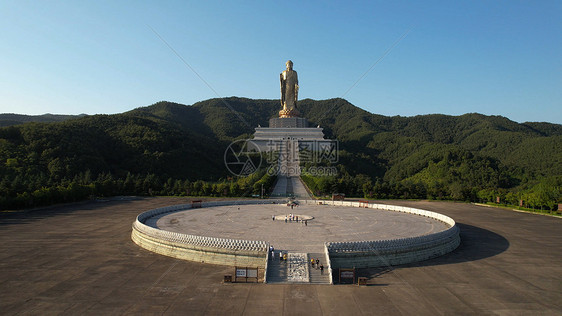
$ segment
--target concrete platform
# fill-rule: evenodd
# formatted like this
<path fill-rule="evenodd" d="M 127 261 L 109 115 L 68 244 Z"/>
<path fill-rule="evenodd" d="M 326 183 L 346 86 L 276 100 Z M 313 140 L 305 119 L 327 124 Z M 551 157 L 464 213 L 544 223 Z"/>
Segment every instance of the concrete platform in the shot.
<path fill-rule="evenodd" d="M 368 270 L 360 272 L 369 277 L 369 286 L 343 285 L 302 285 L 222 284 L 223 274 L 232 274 L 232 268 L 188 262 L 155 254 L 138 247 L 130 240 L 131 224 L 140 212 L 167 205 L 186 203 L 187 199 L 165 198 L 82 203 L 32 212 L 0 215 L 0 309 L 3 315 L 27 314 L 36 315 L 70 314 L 137 315 L 214 315 L 219 314 L 242 315 L 274 314 L 341 315 L 378 314 L 400 315 L 471 314 L 537 314 L 558 315 L 562 314 L 562 241 L 560 237 L 562 221 L 556 218 L 482 207 L 459 203 L 386 201 L 382 202 L 430 210 L 455 218 L 461 230 L 462 245 L 449 255 L 416 264 L 394 267 L 390 270 Z"/>
<path fill-rule="evenodd" d="M 277 249 L 293 252 L 316 253 L 324 253 L 324 242 L 340 242 L 373 240 L 394 239 L 419 236 L 440 232 L 449 228 L 446 224 L 434 219 L 408 214 L 390 211 L 350 207 L 337 207 L 310 205 L 301 205 L 293 209 L 283 204 L 267 204 L 265 205 L 236 205 L 185 210 L 149 219 L 146 224 L 163 230 L 208 237 L 215 237 L 248 240 L 267 241 Z M 282 214 L 303 214 L 315 217 L 305 225 L 301 222 L 287 221 L 277 216 L 276 220 L 272 220 L 272 215 Z"/>

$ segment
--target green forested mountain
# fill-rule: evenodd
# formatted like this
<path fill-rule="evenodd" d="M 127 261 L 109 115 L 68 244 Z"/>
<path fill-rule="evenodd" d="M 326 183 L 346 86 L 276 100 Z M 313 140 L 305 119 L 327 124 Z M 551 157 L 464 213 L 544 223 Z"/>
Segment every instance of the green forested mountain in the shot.
<path fill-rule="evenodd" d="M 256 183 L 271 183 L 272 179 L 261 173 L 247 179 L 232 179 L 223 162 L 224 151 L 232 140 L 251 137 L 255 126 L 268 126 L 268 119 L 276 115 L 280 107 L 278 100 L 256 100 L 232 97 L 223 99 L 211 99 L 188 106 L 169 102 L 161 102 L 120 114 L 85 116 L 54 123 L 28 123 L 0 128 L 0 208 L 21 207 L 80 199 L 90 195 L 147 194 L 234 195 L 246 192 L 257 193 Z M 353 196 L 384 198 L 436 198 L 464 200 L 489 200 L 499 196 L 514 203 L 522 199 L 529 204 L 550 207 L 560 200 L 560 188 L 562 180 L 562 125 L 546 123 L 517 123 L 501 116 L 489 116 L 473 113 L 460 116 L 426 115 L 411 117 L 388 117 L 369 113 L 342 99 L 334 99 L 318 101 L 307 99 L 298 102 L 300 111 L 312 124 L 323 126 L 326 137 L 339 140 L 339 177 L 315 178 L 307 175 L 303 177 L 311 189 L 318 195 L 340 192 Z"/>

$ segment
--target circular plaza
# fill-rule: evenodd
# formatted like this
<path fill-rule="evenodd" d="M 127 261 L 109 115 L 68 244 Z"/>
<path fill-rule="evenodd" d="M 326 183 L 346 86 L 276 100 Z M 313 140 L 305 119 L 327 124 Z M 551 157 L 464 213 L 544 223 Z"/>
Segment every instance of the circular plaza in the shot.
<path fill-rule="evenodd" d="M 447 224 L 435 219 L 406 213 L 359 207 L 302 204 L 292 209 L 285 204 L 270 204 L 246 205 L 242 204 L 190 209 L 158 215 L 150 218 L 145 224 L 157 229 L 184 234 L 240 240 L 252 240 L 265 241 L 277 249 L 292 252 L 319 253 L 324 251 L 324 242 L 354 242 L 370 240 L 388 240 L 421 236 L 437 233 L 449 228 Z"/>
<path fill-rule="evenodd" d="M 441 256 L 454 250 L 460 243 L 459 230 L 454 220 L 441 214 L 421 209 L 365 202 L 300 200 L 296 205 L 285 200 L 249 200 L 245 201 L 223 201 L 175 205 L 152 210 L 140 214 L 134 223 L 131 238 L 137 245 L 154 252 L 173 257 L 191 261 L 232 266 L 261 267 L 266 270 L 276 270 L 271 268 L 275 261 L 271 261 L 276 255 L 282 262 L 287 256 L 290 264 L 280 268 L 285 269 L 300 265 L 302 270 L 299 274 L 300 281 L 312 282 L 312 266 L 305 266 L 308 259 L 322 257 L 327 266 L 330 278 L 323 281 L 332 283 L 331 268 L 362 267 L 386 267 L 420 261 Z"/>

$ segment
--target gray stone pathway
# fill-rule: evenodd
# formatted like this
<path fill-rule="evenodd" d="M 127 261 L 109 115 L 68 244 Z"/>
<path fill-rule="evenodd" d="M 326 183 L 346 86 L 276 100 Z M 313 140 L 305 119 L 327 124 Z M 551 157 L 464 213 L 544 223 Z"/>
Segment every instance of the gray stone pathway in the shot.
<path fill-rule="evenodd" d="M 300 177 L 288 177 L 279 175 L 276 183 L 271 195 L 272 198 L 287 197 L 295 197 L 301 199 L 312 199 L 305 187 Z"/>
<path fill-rule="evenodd" d="M 287 182 L 288 178 L 283 176 L 278 176 L 276 182 L 275 186 L 272 192 L 271 196 L 276 198 L 277 197 L 286 197 L 287 195 Z"/>
<path fill-rule="evenodd" d="M 309 199 L 311 198 L 300 178 L 299 151 L 296 141 L 287 140 L 281 143 L 281 147 L 279 153 L 279 171 L 276 184 L 272 192 L 272 197 L 284 197 L 291 196 L 304 199 Z"/>
<path fill-rule="evenodd" d="M 292 186 L 292 191 L 294 196 L 301 199 L 312 199 L 306 189 L 300 177 L 293 177 L 291 178 Z"/>

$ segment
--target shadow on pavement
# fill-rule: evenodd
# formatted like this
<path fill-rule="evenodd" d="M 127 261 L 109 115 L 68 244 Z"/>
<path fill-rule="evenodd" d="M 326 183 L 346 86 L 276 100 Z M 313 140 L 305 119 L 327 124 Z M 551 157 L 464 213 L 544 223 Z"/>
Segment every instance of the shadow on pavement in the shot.
<path fill-rule="evenodd" d="M 461 243 L 458 248 L 450 253 L 440 257 L 413 264 L 405 265 L 403 266 L 427 266 L 459 263 L 479 260 L 497 255 L 505 251 L 509 248 L 510 244 L 508 240 L 502 236 L 498 234 L 488 230 L 467 224 L 457 223 L 457 225 L 460 229 L 460 233 Z"/>
<path fill-rule="evenodd" d="M 509 248 L 510 244 L 508 240 L 502 236 L 498 234 L 488 230 L 467 224 L 457 223 L 457 225 L 460 229 L 461 244 L 453 251 L 440 257 L 419 262 L 397 266 L 382 267 L 374 268 L 361 268 L 356 270 L 357 277 L 367 277 L 371 286 L 376 278 L 390 272 L 396 267 L 402 268 L 432 266 L 459 263 L 479 260 L 495 256 L 505 251 Z M 334 283 L 337 283 L 336 272 L 334 268 Z"/>

